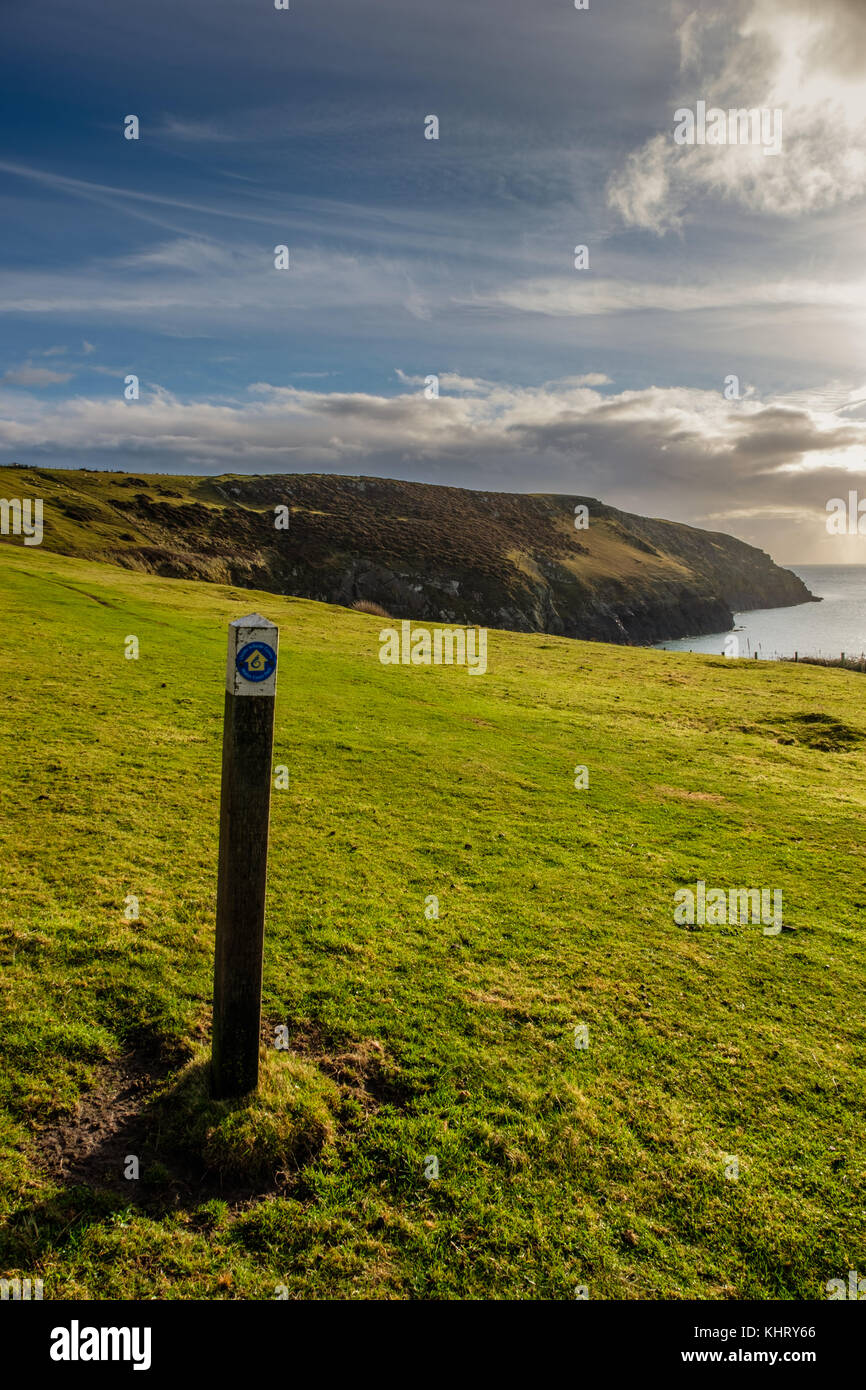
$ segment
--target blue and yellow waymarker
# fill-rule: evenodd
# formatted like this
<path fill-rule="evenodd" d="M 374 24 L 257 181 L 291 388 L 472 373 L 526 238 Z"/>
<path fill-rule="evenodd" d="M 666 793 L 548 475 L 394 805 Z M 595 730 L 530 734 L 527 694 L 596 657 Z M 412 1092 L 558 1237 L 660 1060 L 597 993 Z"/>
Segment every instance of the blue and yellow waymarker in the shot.
<path fill-rule="evenodd" d="M 243 679 L 255 682 L 265 681 L 275 672 L 277 661 L 276 651 L 269 644 L 259 641 L 246 643 L 238 652 L 236 658 L 236 668 Z"/>

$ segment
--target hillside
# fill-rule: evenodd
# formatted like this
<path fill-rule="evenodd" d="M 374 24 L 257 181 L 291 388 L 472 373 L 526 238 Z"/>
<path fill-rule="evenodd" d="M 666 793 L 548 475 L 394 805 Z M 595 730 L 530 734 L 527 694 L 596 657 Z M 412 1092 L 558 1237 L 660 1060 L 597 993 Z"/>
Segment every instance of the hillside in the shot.
<path fill-rule="evenodd" d="M 864 1246 L 864 847 L 866 718 L 858 673 L 673 654 L 491 630 L 486 676 L 455 667 L 382 666 L 376 619 L 335 606 L 135 573 L 34 548 L 0 548 L 0 690 L 3 897 L 0 903 L 0 1276 L 43 1277 L 46 1297 L 272 1299 L 279 1284 L 294 1298 L 558 1298 L 613 1298 L 824 1299 L 826 1282 L 858 1267 Z M 261 1163 L 254 1181 L 228 1176 L 218 1146 L 193 1163 L 180 1130 L 190 1105 L 185 1059 L 200 1069 L 209 1034 L 226 623 L 255 607 L 281 625 L 274 761 L 291 769 L 288 789 L 273 791 L 264 991 L 268 1076 L 281 1078 L 291 1136 L 277 1160 L 273 1133 L 254 1122 L 248 1158 Z M 673 893 L 697 882 L 782 890 L 786 929 L 770 937 L 754 926 L 677 926 Z M 123 1180 L 126 1155 L 141 1155 L 140 1179 Z M 274 1050 L 275 1025 L 287 1026 L 290 1051 Z M 123 657 L 128 635 L 139 637 L 139 659 Z M 575 789 L 575 764 L 588 768 L 589 787 Z M 138 920 L 125 920 L 129 894 L 139 900 Z M 241 1140 L 248 1115 L 229 1116 Z"/>
<path fill-rule="evenodd" d="M 141 572 L 208 580 L 347 605 L 360 598 L 375 601 L 395 617 L 458 622 L 624 643 L 646 643 L 729 628 L 734 611 L 800 604 L 813 598 L 801 581 L 761 551 L 727 535 L 625 513 L 591 498 L 491 493 L 390 480 L 319 475 L 184 477 L 15 468 L 0 473 L 5 495 L 42 496 L 45 508 L 45 547 L 60 553 L 110 561 Z M 274 528 L 275 507 L 289 507 L 289 529 Z M 589 528 L 575 530 L 575 506 L 588 507 Z"/>

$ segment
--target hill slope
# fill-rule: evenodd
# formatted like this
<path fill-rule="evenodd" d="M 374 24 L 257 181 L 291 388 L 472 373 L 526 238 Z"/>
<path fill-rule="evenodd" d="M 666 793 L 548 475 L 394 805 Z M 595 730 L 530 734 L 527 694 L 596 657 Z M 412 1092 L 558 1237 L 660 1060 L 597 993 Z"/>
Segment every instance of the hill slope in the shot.
<path fill-rule="evenodd" d="M 570 1297 L 583 1284 L 591 1297 L 824 1298 L 826 1281 L 857 1267 L 864 1241 L 863 839 L 866 729 L 860 675 L 793 665 L 737 662 L 492 631 L 488 672 L 380 665 L 377 619 L 314 603 L 134 574 L 105 565 L 10 547 L 0 549 L 3 890 L 0 906 L 0 1275 L 45 1278 L 45 1296 L 272 1298 L 279 1283 L 294 1297 Z M 256 607 L 282 626 L 274 761 L 290 768 L 290 786 L 273 794 L 264 998 L 267 1040 L 285 1023 L 291 1050 L 269 1053 L 307 1117 L 331 1111 L 310 1151 L 293 1146 L 257 1191 L 182 1166 L 163 1127 L 139 1132 L 154 1076 L 172 1089 L 181 1060 L 208 1041 L 226 621 Z M 758 926 L 685 928 L 673 922 L 673 892 L 702 878 L 711 885 L 782 889 L 787 930 L 766 937 Z M 141 1180 L 123 1181 L 126 1154 L 142 1155 Z M 97 1149 L 75 1166 L 83 1129 Z M 589 787 L 575 789 L 575 764 L 589 768 Z M 123 658 L 130 634 L 141 642 L 138 661 Z M 139 920 L 125 920 L 129 894 L 139 899 Z"/>
<path fill-rule="evenodd" d="M 168 576 L 201 578 L 348 605 L 359 598 L 377 602 L 394 616 L 458 622 L 616 642 L 643 643 L 729 628 L 734 611 L 804 603 L 812 597 L 797 576 L 775 565 L 765 553 L 727 535 L 627 514 L 591 498 L 488 493 L 389 480 L 318 475 L 192 477 L 124 475 L 90 471 L 11 469 L 0 474 L 6 494 L 43 496 L 46 512 L 44 545 L 61 553 L 106 559 L 129 568 Z M 289 530 L 275 529 L 275 507 L 289 507 Z M 589 528 L 575 530 L 575 506 L 588 506 Z"/>

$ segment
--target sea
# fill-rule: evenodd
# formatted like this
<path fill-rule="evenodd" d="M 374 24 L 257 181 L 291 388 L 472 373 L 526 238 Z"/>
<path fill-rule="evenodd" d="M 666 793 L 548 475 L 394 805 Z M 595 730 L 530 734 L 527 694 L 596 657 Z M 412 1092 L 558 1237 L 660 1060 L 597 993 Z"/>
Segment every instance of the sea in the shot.
<path fill-rule="evenodd" d="M 728 631 L 655 643 L 656 649 L 724 654 L 726 638 L 736 634 L 739 656 L 752 657 L 755 651 L 762 660 L 789 658 L 795 655 L 839 658 L 841 654 L 858 657 L 866 652 L 866 565 L 788 565 L 788 569 L 800 577 L 812 594 L 821 598 L 822 602 L 788 607 L 756 610 L 734 614 L 734 626 Z"/>

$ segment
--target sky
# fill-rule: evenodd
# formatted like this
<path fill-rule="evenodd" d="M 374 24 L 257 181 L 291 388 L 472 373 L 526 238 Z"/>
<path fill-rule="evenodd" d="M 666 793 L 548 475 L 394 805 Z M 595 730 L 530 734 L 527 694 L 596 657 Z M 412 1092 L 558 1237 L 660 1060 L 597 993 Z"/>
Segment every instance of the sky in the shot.
<path fill-rule="evenodd" d="M 481 489 L 590 495 L 630 511 L 734 533 L 788 564 L 866 562 L 866 537 L 827 534 L 827 500 L 866 490 L 866 2 L 862 0 L 592 0 L 580 11 L 568 0 L 291 0 L 287 11 L 268 0 L 4 1 L 0 100 L 0 463 L 191 473 L 317 472 L 395 477 Z M 678 113 L 699 106 L 777 111 L 782 145 L 678 143 Z M 124 399 L 127 376 L 139 377 L 139 399 Z M 275 247 L 287 246 L 289 269 L 275 268 Z M 124 138 L 128 115 L 138 116 L 138 140 Z"/>

